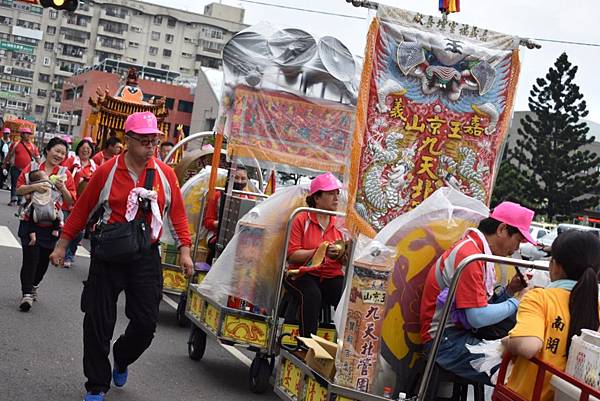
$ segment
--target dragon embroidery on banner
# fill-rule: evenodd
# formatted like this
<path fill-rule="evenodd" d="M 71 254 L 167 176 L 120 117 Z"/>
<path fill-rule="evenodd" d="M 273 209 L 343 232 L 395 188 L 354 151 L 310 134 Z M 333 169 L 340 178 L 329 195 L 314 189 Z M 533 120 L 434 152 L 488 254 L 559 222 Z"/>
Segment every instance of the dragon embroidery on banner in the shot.
<path fill-rule="evenodd" d="M 381 114 L 390 113 L 395 98 L 402 96 L 418 105 L 429 105 L 437 103 L 434 110 L 441 112 L 443 105 L 451 113 L 459 114 L 474 113 L 489 123 L 483 129 L 483 135 L 491 137 L 495 134 L 501 111 L 505 109 L 507 87 L 510 76 L 511 56 L 505 52 L 476 46 L 467 41 L 406 29 L 401 32 L 383 22 L 377 44 L 381 51 L 375 52 L 373 84 L 377 94 L 374 109 Z M 363 193 L 358 196 L 355 206 L 357 212 L 378 231 L 387 223 L 383 217 L 396 208 L 400 208 L 409 201 L 410 194 L 403 190 L 410 181 L 415 162 L 416 148 L 406 149 L 409 140 L 403 141 L 402 122 L 400 126 L 389 126 L 389 132 L 382 134 L 371 127 L 364 170 Z M 485 202 L 486 198 L 485 181 L 491 171 L 484 159 L 489 150 L 490 141 L 483 138 L 477 143 L 461 142 L 457 148 L 446 152 L 440 157 L 436 170 L 440 179 L 471 196 Z"/>

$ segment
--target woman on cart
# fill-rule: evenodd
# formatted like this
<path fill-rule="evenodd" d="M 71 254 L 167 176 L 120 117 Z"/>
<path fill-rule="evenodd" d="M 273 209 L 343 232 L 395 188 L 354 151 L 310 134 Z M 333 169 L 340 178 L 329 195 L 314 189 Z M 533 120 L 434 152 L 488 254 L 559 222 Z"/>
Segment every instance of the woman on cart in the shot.
<path fill-rule="evenodd" d="M 331 305 L 336 307 L 340 300 L 343 289 L 343 274 L 342 263 L 343 251 L 333 243 L 344 239 L 342 233 L 336 226 L 336 217 L 310 212 L 298 213 L 293 222 L 289 240 L 287 258 L 289 265 L 288 275 L 285 280 L 285 285 L 299 307 L 300 327 L 300 336 L 309 336 L 317 332 L 320 311 L 323 305 Z M 341 183 L 332 173 L 325 173 L 313 179 L 310 185 L 310 193 L 306 200 L 308 207 L 331 211 L 336 211 L 338 207 Z"/>
<path fill-rule="evenodd" d="M 546 288 L 533 289 L 524 296 L 520 303 L 517 314 L 517 324 L 503 341 L 509 352 L 517 357 L 507 385 L 526 399 L 531 400 L 538 366 L 526 360 L 535 357 L 543 361 L 549 363 L 562 370 L 566 368 L 567 356 L 573 335 L 581 335 L 581 329 L 598 330 L 600 324 L 599 317 L 600 306 L 598 302 L 598 274 L 600 270 L 600 240 L 595 233 L 577 230 L 571 230 L 559 235 L 552 245 L 551 252 L 552 256 L 549 269 L 551 284 Z M 541 401 L 549 401 L 553 399 L 553 392 L 549 382 L 552 374 L 546 373 L 542 392 Z"/>

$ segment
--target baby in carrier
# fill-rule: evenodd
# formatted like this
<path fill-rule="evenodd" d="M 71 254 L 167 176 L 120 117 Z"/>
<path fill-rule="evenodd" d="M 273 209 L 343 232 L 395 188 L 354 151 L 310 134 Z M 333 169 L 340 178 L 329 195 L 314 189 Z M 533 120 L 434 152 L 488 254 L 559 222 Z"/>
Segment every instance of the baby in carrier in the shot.
<path fill-rule="evenodd" d="M 35 245 L 36 241 L 35 225 L 38 223 L 52 223 L 52 236 L 57 237 L 60 235 L 60 229 L 62 226 L 63 215 L 61 210 L 56 207 L 52 192 L 54 186 L 45 171 L 41 170 L 37 170 L 29 173 L 29 181 L 31 184 L 36 183 L 42 183 L 46 189 L 44 192 L 35 191 L 31 193 L 29 201 L 24 210 L 24 215 L 29 215 L 29 221 L 28 234 L 30 239 L 29 246 Z"/>

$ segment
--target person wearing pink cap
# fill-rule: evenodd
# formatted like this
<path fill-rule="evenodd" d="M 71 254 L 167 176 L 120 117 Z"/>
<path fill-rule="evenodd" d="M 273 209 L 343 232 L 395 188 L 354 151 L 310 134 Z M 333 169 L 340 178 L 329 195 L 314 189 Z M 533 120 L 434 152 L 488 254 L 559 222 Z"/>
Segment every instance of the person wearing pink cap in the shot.
<path fill-rule="evenodd" d="M 9 173 L 8 174 L 9 169 L 8 166 L 4 166 L 4 162 L 7 158 L 10 147 L 12 143 L 10 136 L 11 130 L 6 126 L 3 130 L 3 135 L 0 141 L 0 167 L 2 167 L 2 171 L 0 173 L 0 188 L 1 190 L 4 186 L 5 181 L 8 177 Z"/>
<path fill-rule="evenodd" d="M 10 170 L 11 186 L 10 200 L 8 204 L 10 206 L 15 206 L 22 198 L 16 194 L 17 180 L 22 171 L 34 161 L 38 163 L 40 162 L 40 154 L 38 149 L 32 141 L 32 130 L 27 127 L 22 127 L 20 130 L 21 139 L 10 146 L 8 154 L 4 162 L 5 168 L 10 163 L 12 163 Z"/>
<path fill-rule="evenodd" d="M 287 258 L 290 272 L 287 276 L 284 284 L 298 306 L 300 322 L 300 335 L 307 337 L 317 332 L 319 315 L 322 305 L 330 305 L 336 307 L 340 300 L 343 288 L 344 275 L 342 261 L 344 255 L 333 243 L 339 240 L 344 240 L 344 236 L 337 226 L 335 217 L 311 212 L 304 212 L 297 215 L 293 222 L 289 240 Z M 341 183 L 332 173 L 325 173 L 314 178 L 310 184 L 310 192 L 305 201 L 309 207 L 335 212 L 338 208 Z M 317 251 L 325 242 L 329 243 L 323 258 L 316 256 Z"/>
<path fill-rule="evenodd" d="M 126 384 L 129 368 L 151 344 L 156 329 L 162 292 L 162 270 L 159 252 L 159 241 L 163 229 L 168 229 L 175 239 L 180 252 L 180 264 L 187 277 L 192 276 L 193 264 L 190 256 L 191 240 L 183 201 L 175 173 L 172 168 L 154 157 L 159 133 L 156 117 L 151 112 L 140 112 L 129 115 L 124 125 L 127 151 L 99 165 L 65 223 L 62 235 L 50 257 L 53 264 L 60 265 L 64 259 L 67 246 L 90 220 L 94 227 L 89 274 L 82 293 L 81 308 L 85 314 L 83 324 L 84 356 L 83 361 L 84 373 L 87 378 L 85 401 L 102 401 L 111 384 L 110 344 L 117 317 L 117 298 L 124 290 L 126 297 L 126 312 L 129 322 L 124 334 L 117 339 L 112 348 L 113 354 L 112 381 L 118 388 Z M 120 236 L 115 236 L 108 246 L 104 233 L 131 229 L 133 234 L 141 234 L 142 226 L 149 236 L 137 244 L 150 249 L 131 254 L 130 249 L 119 248 L 123 256 L 110 254 L 117 251 Z M 131 244 L 131 238 L 120 240 Z"/>
<path fill-rule="evenodd" d="M 445 328 L 436 361 L 440 367 L 470 381 L 491 385 L 490 378 L 486 373 L 479 372 L 472 367 L 471 362 L 483 356 L 478 354 L 472 354 L 466 346 L 478 344 L 484 339 L 489 340 L 503 338 L 514 325 L 520 296 L 524 294 L 524 283 L 516 274 L 505 288 L 497 284 L 494 264 L 476 261 L 467 265 L 460 278 L 452 306 L 451 318 Z M 527 241 L 535 244 L 529 233 L 529 228 L 535 212 L 516 203 L 504 201 L 495 207 L 488 218 L 481 221 L 477 229 L 471 228 L 466 231 L 463 238 L 443 253 L 431 267 L 426 278 L 420 309 L 421 337 L 427 351 L 430 347 L 431 341 L 439 329 L 440 314 L 447 300 L 448 289 L 453 278 L 457 267 L 465 257 L 475 254 L 486 254 L 506 257 L 510 256 L 518 249 L 521 242 Z"/>

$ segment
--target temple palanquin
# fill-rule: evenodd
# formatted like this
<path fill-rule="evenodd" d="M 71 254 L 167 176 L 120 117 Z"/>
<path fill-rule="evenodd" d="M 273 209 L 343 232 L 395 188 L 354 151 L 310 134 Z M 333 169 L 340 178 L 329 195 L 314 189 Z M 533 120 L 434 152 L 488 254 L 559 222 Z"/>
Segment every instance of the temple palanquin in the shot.
<path fill-rule="evenodd" d="M 127 116 L 135 112 L 150 111 L 157 117 L 159 129 L 164 132 L 169 132 L 170 123 L 166 122 L 166 118 L 168 115 L 168 110 L 165 106 L 165 98 L 154 99 L 149 102 L 143 101 L 143 94 L 138 84 L 136 68 L 129 69 L 127 79 L 114 96 L 109 95 L 108 89 L 97 88 L 96 92 L 97 98 L 90 97 L 88 103 L 92 106 L 93 110 L 85 122 L 83 129 L 84 136 L 91 136 L 96 142 L 99 148 L 102 149 L 105 141 L 111 136 L 116 136 L 123 139 L 124 134 L 123 127 Z"/>

